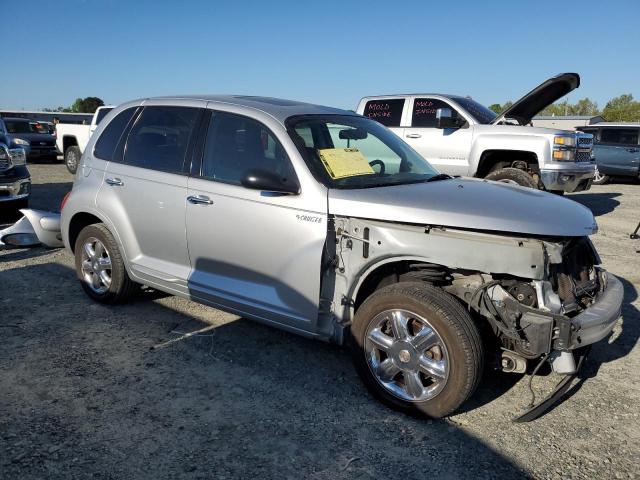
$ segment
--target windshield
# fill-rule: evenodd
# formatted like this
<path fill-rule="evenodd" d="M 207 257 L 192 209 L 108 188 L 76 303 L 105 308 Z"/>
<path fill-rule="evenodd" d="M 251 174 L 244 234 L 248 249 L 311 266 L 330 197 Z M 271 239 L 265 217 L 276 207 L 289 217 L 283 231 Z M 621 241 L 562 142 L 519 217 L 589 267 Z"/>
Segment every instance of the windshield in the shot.
<path fill-rule="evenodd" d="M 14 134 L 35 133 L 39 133 L 32 126 L 29 121 L 11 121 L 5 120 L 5 124 L 8 132 Z"/>
<path fill-rule="evenodd" d="M 423 158 L 392 132 L 377 122 L 363 117 L 340 115 L 310 115 L 289 118 L 286 123 L 288 131 L 314 176 L 321 182 L 331 188 L 364 188 L 422 182 L 438 176 L 438 172 Z"/>
<path fill-rule="evenodd" d="M 453 99 L 472 116 L 473 116 L 476 121 L 481 124 L 489 124 L 496 118 L 497 114 L 491 110 L 475 101 L 469 98 L 457 97 Z"/>

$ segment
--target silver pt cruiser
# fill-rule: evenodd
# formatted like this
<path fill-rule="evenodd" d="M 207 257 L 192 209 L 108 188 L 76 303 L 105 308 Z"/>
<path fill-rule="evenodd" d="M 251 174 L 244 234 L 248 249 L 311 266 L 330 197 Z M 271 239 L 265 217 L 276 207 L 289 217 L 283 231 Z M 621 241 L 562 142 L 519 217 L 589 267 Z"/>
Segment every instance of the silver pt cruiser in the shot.
<path fill-rule="evenodd" d="M 65 246 L 75 254 L 77 274 L 85 292 L 96 301 L 112 304 L 125 302 L 142 284 L 303 335 L 348 345 L 361 378 L 377 398 L 398 409 L 441 418 L 457 409 L 476 389 L 486 359 L 505 371 L 522 373 L 547 362 L 568 381 L 520 419 L 528 420 L 540 415 L 571 381 L 591 344 L 608 336 L 620 314 L 623 292 L 620 281 L 599 267 L 600 260 L 588 237 L 598 229 L 589 209 L 551 194 L 507 184 L 441 175 L 397 136 L 378 123 L 348 111 L 272 98 L 241 96 L 200 96 L 143 99 L 124 104 L 112 111 L 91 138 L 62 211 L 62 233 Z"/>

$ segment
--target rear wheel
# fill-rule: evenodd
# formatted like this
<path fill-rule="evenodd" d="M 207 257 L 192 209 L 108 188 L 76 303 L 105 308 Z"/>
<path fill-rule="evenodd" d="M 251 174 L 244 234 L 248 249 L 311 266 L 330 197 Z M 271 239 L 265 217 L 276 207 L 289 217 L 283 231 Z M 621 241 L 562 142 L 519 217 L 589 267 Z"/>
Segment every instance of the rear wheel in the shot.
<path fill-rule="evenodd" d="M 474 392 L 480 379 L 483 367 L 483 350 L 479 332 L 468 313 L 454 297 L 435 287 L 422 283 L 399 283 L 382 288 L 371 295 L 358 309 L 351 327 L 350 345 L 353 361 L 360 376 L 371 392 L 382 401 L 393 408 L 409 413 L 417 413 L 438 418 L 452 413 Z"/>
<path fill-rule="evenodd" d="M 78 277 L 85 292 L 93 299 L 101 303 L 110 304 L 125 303 L 137 290 L 138 285 L 130 279 L 126 271 L 122 255 L 113 236 L 103 224 L 95 224 L 85 227 L 80 233 L 75 244 L 75 264 Z"/>
<path fill-rule="evenodd" d="M 597 185 L 601 185 L 605 184 L 609 181 L 610 177 L 606 175 L 600 173 L 598 169 L 596 168 L 595 174 L 592 183 Z"/>
<path fill-rule="evenodd" d="M 81 157 L 81 152 L 78 146 L 70 146 L 65 152 L 64 158 L 65 164 L 67 168 L 70 173 L 75 174 L 77 170 Z"/>
<path fill-rule="evenodd" d="M 537 189 L 538 185 L 531 175 L 521 169 L 509 167 L 507 168 L 500 168 L 488 174 L 485 179 L 522 186 L 525 187 Z"/>

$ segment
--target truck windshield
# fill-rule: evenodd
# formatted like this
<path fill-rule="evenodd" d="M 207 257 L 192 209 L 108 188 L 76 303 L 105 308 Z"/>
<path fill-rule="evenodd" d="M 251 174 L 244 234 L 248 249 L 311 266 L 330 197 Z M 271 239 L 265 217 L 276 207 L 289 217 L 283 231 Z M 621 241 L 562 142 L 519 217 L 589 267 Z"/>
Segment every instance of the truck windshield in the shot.
<path fill-rule="evenodd" d="M 491 110 L 475 101 L 469 98 L 461 97 L 456 97 L 454 100 L 472 116 L 473 116 L 476 121 L 481 124 L 489 124 L 496 118 L 497 114 Z"/>
<path fill-rule="evenodd" d="M 8 132 L 14 134 L 35 133 L 39 132 L 33 128 L 29 121 L 13 121 L 5 120 L 5 124 Z"/>
<path fill-rule="evenodd" d="M 343 189 L 376 187 L 414 183 L 443 179 L 429 163 L 392 132 L 377 122 L 363 117 L 343 115 L 308 115 L 289 118 L 286 123 L 289 134 L 298 148 L 315 178 L 330 188 L 339 188 Z"/>

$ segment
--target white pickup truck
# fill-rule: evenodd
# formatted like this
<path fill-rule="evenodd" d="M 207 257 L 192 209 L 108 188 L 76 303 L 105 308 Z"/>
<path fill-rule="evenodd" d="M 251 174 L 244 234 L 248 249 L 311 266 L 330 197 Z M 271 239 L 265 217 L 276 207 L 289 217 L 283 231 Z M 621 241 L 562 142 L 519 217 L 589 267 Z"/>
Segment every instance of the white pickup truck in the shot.
<path fill-rule="evenodd" d="M 56 145 L 58 149 L 64 156 L 64 160 L 68 170 L 75 175 L 79 161 L 91 135 L 101 121 L 115 106 L 102 106 L 97 108 L 89 125 L 73 124 L 56 124 Z"/>
<path fill-rule="evenodd" d="M 498 115 L 468 97 L 438 94 L 416 94 L 363 97 L 356 112 L 378 121 L 388 127 L 443 173 L 488 179 L 548 190 L 559 194 L 582 191 L 590 188 L 595 172 L 595 162 L 592 156 L 593 136 L 585 133 L 529 126 L 531 119 L 546 107 L 579 86 L 581 77 L 574 73 L 565 73 L 547 80 Z"/>

